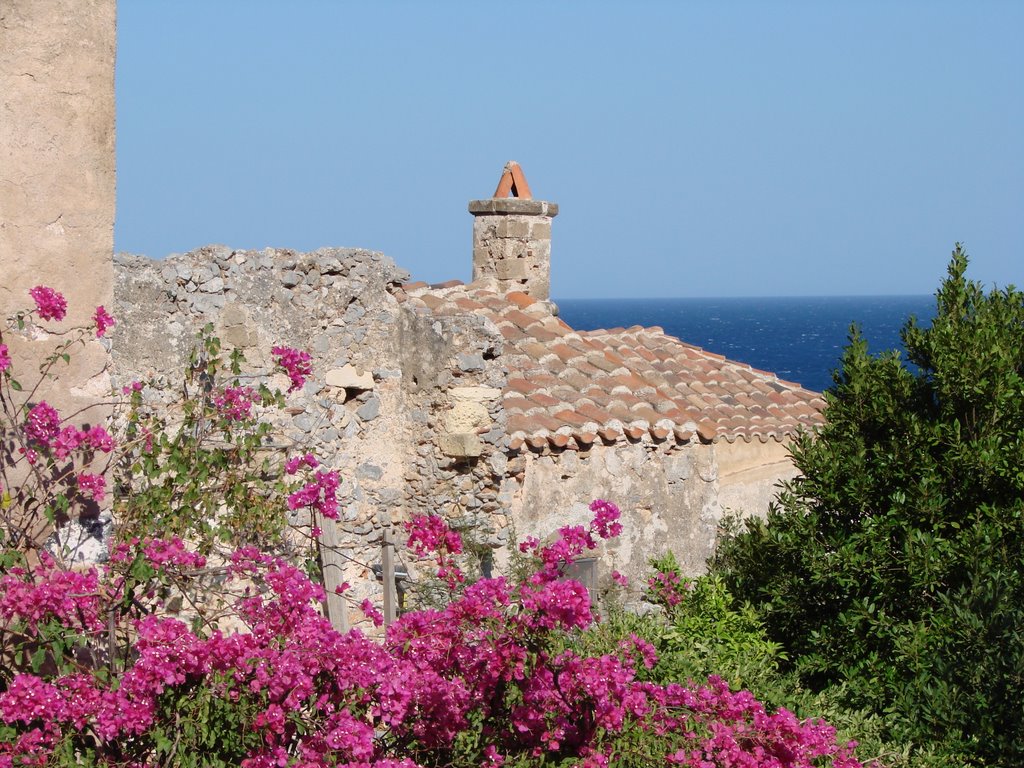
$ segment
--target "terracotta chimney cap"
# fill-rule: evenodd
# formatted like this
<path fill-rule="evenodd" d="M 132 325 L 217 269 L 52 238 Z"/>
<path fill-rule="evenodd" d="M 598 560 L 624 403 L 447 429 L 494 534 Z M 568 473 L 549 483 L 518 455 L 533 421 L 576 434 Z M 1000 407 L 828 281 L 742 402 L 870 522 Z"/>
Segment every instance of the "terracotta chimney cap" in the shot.
<path fill-rule="evenodd" d="M 510 196 L 527 200 L 532 199 L 532 193 L 520 166 L 516 161 L 509 161 L 504 167 L 503 172 L 493 198 L 502 198 Z"/>

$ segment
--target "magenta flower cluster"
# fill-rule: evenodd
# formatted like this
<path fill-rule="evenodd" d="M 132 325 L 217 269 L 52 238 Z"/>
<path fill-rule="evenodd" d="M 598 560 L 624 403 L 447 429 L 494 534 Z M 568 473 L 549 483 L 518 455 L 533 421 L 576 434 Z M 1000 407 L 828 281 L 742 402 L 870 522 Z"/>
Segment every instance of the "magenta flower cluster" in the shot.
<path fill-rule="evenodd" d="M 76 482 L 79 489 L 83 496 L 101 503 L 104 500 L 106 491 L 106 481 L 103 475 L 83 472 L 76 475 Z"/>
<path fill-rule="evenodd" d="M 290 494 L 287 499 L 287 506 L 292 511 L 307 507 L 318 513 L 323 517 L 336 520 L 339 514 L 337 495 L 340 479 L 338 471 L 316 471 L 313 480 L 304 484 L 300 489 Z"/>
<path fill-rule="evenodd" d="M 93 318 L 94 323 L 96 327 L 96 338 L 103 338 L 106 332 L 116 324 L 116 320 L 109 314 L 105 308 L 101 305 L 96 308 Z"/>
<path fill-rule="evenodd" d="M 271 351 L 276 361 L 277 365 L 281 367 L 289 377 L 291 383 L 288 392 L 294 391 L 302 388 L 307 378 L 312 377 L 311 357 L 307 352 L 284 346 L 274 346 Z"/>
<path fill-rule="evenodd" d="M 240 422 L 248 420 L 252 415 L 252 406 L 260 401 L 259 393 L 251 387 L 243 386 L 227 386 L 217 393 L 213 400 L 214 406 L 220 417 L 229 421 Z"/>
<path fill-rule="evenodd" d="M 438 566 L 437 577 L 445 581 L 451 588 L 464 580 L 464 575 L 456 563 L 455 556 L 463 552 L 463 544 L 460 534 L 456 531 L 451 530 L 446 521 L 436 515 L 419 515 L 404 524 L 408 535 L 407 546 L 416 554 L 420 556 L 434 555 Z"/>
<path fill-rule="evenodd" d="M 5 373 L 11 366 L 12 362 L 9 353 L 9 347 L 5 344 L 0 344 L 0 373 Z"/>
<path fill-rule="evenodd" d="M 63 295 L 51 288 L 39 285 L 29 290 L 29 294 L 36 304 L 36 310 L 40 319 L 60 321 L 64 319 L 67 309 L 67 303 Z"/>
<path fill-rule="evenodd" d="M 475 764 L 494 767 L 524 755 L 599 767 L 613 763 L 615 737 L 628 729 L 643 729 L 664 742 L 669 764 L 705 768 L 716 766 L 857 768 L 850 745 L 837 745 L 833 728 L 815 721 L 800 721 L 784 709 L 771 714 L 747 692 L 734 693 L 717 677 L 700 686 L 660 686 L 638 680 L 638 669 L 655 664 L 653 648 L 636 636 L 621 641 L 616 652 L 592 658 L 563 648 L 559 635 L 594 622 L 585 588 L 561 578 L 552 552 L 575 552 L 587 547 L 588 536 L 612 531 L 615 514 L 600 506 L 602 519 L 538 551 L 540 570 L 523 585 L 502 578 L 484 579 L 470 586 L 444 609 L 412 612 L 397 620 L 381 643 L 354 631 L 344 635 L 334 631 L 318 609 L 325 592 L 294 566 L 248 547 L 233 554 L 228 576 L 264 585 L 264 591 L 244 595 L 236 607 L 247 631 L 200 635 L 178 619 L 153 613 L 136 620 L 129 666 L 111 678 L 81 668 L 66 674 L 16 673 L 0 697 L 0 720 L 10 735 L 0 742 L 0 766 L 46 764 L 55 749 L 73 747 L 97 764 L 152 764 L 160 747 L 150 734 L 176 730 L 181 708 L 204 689 L 242 718 L 235 732 L 238 764 L 244 768 L 347 765 L 387 768 L 447 764 L 454 748 L 476 750 Z M 0 630 L 58 620 L 84 637 L 105 638 L 107 612 L 130 601 L 116 565 L 131 562 L 133 547 L 157 567 L 194 566 L 180 540 L 122 545 L 108 573 L 59 571 L 49 562 L 33 576 L 14 569 L 0 580 Z M 436 523 L 427 521 L 414 528 L 422 552 L 430 541 L 448 549 L 454 542 Z"/>
<path fill-rule="evenodd" d="M 683 590 L 690 589 L 690 582 L 682 581 L 677 572 L 666 572 L 660 571 L 648 579 L 647 585 L 649 592 L 656 602 L 669 608 L 679 605 L 683 600 Z"/>

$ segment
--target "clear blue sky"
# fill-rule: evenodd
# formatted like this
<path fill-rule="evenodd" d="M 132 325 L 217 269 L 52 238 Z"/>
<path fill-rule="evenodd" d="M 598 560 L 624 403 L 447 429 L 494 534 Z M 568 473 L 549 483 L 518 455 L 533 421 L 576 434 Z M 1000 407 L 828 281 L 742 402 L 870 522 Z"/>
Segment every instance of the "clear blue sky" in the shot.
<path fill-rule="evenodd" d="M 536 196 L 560 204 L 554 225 L 552 291 L 555 298 L 590 297 L 921 294 L 935 290 L 955 240 L 964 240 L 972 257 L 971 276 L 990 284 L 1024 283 L 1024 2 L 407 2 L 224 0 L 121 0 L 119 16 L 117 249 L 158 257 L 215 242 L 245 248 L 347 246 L 381 250 L 422 280 L 469 279 L 471 251 L 470 199 L 490 196 L 507 159 L 519 160 Z"/>

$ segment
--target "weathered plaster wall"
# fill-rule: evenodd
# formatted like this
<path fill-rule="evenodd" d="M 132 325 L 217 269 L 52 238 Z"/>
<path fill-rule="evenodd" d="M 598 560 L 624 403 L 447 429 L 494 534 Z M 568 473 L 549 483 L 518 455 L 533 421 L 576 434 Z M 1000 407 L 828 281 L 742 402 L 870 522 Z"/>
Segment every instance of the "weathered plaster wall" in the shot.
<path fill-rule="evenodd" d="M 587 505 L 597 497 L 612 501 L 622 509 L 623 535 L 604 546 L 602 571 L 605 578 L 613 567 L 629 577 L 633 583 L 643 583 L 648 558 L 673 551 L 686 574 L 703 572 L 705 561 L 713 550 L 720 513 L 718 500 L 719 482 L 713 447 L 699 443 L 668 449 L 641 443 L 621 444 L 596 445 L 585 451 L 565 451 L 542 456 L 520 455 L 509 462 L 522 479 L 511 477 L 504 487 L 511 506 L 513 521 L 519 535 L 549 536 L 564 525 L 586 524 L 592 516 Z"/>
<path fill-rule="evenodd" d="M 69 323 L 87 323 L 97 304 L 109 303 L 111 297 L 115 178 L 114 116 L 115 0 L 5 0 L 0 9 L 0 256 L 4 274 L 0 286 L 0 307 L 6 310 L 26 305 L 26 289 L 43 282 L 63 292 L 69 301 Z M 94 374 L 95 361 L 86 367 Z"/>
<path fill-rule="evenodd" d="M 740 440 L 730 443 L 723 441 L 715 444 L 716 459 L 719 467 L 719 503 L 724 513 L 744 517 L 754 515 L 765 516 L 781 482 L 796 477 L 798 473 L 789 455 L 789 444 L 770 440 L 763 443 L 755 439 L 748 443 Z"/>
<path fill-rule="evenodd" d="M 0 276 L 0 318 L 33 305 L 26 291 L 42 283 L 66 295 L 69 313 L 64 323 L 42 323 L 28 334 L 4 333 L 21 380 L 32 384 L 40 361 L 53 350 L 61 332 L 73 325 L 88 324 L 96 306 L 111 304 L 115 176 L 114 123 L 115 0 L 4 0 L 0 7 Z M 91 341 L 74 349 L 71 365 L 60 368 L 58 381 L 46 384 L 35 394 L 68 415 L 87 407 L 80 418 L 93 423 L 103 421 L 107 411 L 94 405 L 109 394 L 108 355 L 102 343 Z"/>

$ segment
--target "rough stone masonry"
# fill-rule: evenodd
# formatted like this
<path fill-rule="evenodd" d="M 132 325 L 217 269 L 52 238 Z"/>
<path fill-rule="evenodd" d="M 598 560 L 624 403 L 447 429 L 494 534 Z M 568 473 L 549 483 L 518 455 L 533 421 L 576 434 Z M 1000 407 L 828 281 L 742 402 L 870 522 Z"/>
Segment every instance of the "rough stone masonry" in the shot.
<path fill-rule="evenodd" d="M 142 378 L 174 391 L 198 331 L 209 322 L 227 350 L 238 347 L 246 356 L 248 369 L 272 370 L 271 347 L 282 343 L 311 351 L 316 378 L 287 398 L 288 421 L 280 427 L 291 452 L 311 451 L 342 474 L 341 547 L 351 560 L 345 576 L 356 590 L 355 597 L 379 597 L 373 575 L 363 565 L 377 562 L 383 528 L 418 513 L 441 513 L 462 527 L 471 528 L 482 547 L 498 547 L 508 540 L 508 521 L 498 500 L 505 464 L 502 449 L 504 416 L 499 398 L 506 379 L 500 361 L 503 340 L 486 318 L 470 315 L 442 319 L 401 306 L 391 294 L 408 275 L 382 254 L 360 250 L 328 249 L 302 254 L 286 250 L 236 251 L 219 245 L 158 261 L 120 253 L 115 259 L 115 311 L 120 320 L 112 340 L 117 386 Z M 285 390 L 286 381 L 267 380 Z"/>

